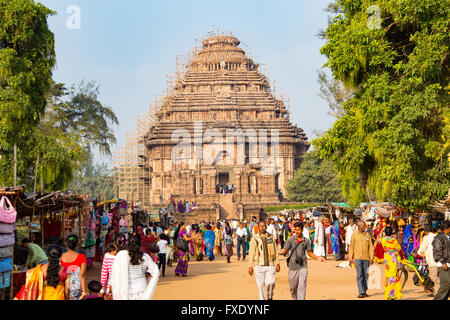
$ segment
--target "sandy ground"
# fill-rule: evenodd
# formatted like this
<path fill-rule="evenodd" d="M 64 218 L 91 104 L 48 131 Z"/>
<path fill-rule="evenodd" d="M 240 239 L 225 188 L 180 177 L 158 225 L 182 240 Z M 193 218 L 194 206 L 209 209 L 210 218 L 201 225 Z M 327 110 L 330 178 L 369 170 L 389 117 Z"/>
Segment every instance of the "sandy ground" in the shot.
<path fill-rule="evenodd" d="M 176 265 L 171 268 L 166 268 L 166 277 L 161 276 L 154 296 L 154 300 L 255 300 L 259 299 L 255 278 L 248 275 L 248 262 L 237 261 L 236 254 L 231 259 L 232 263 L 227 264 L 225 257 L 216 256 L 216 260 L 212 262 L 207 261 L 199 262 L 189 261 L 188 277 L 182 278 L 175 276 L 174 272 Z M 337 268 L 339 262 L 335 262 L 330 255 L 324 263 L 313 260 L 308 260 L 307 300 L 357 300 L 358 292 L 356 281 L 356 268 Z M 288 269 L 284 257 L 281 257 L 281 271 L 277 273 L 274 300 L 291 300 L 287 277 Z M 412 279 L 413 274 L 411 272 L 408 281 L 403 291 L 405 300 L 431 300 L 422 288 L 414 285 Z M 374 264 L 379 268 L 381 276 L 380 289 L 368 289 L 369 298 L 363 300 L 384 300 L 384 269 L 383 265 Z M 100 280 L 100 265 L 96 264 L 88 272 L 88 280 Z"/>

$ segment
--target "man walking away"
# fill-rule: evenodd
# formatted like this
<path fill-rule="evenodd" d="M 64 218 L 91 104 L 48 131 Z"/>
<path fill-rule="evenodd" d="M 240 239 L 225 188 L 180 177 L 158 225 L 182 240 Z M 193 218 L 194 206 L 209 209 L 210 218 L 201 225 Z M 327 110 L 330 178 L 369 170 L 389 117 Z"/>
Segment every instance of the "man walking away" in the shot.
<path fill-rule="evenodd" d="M 162 276 L 165 277 L 166 259 L 166 258 L 168 243 L 166 235 L 162 234 L 159 235 L 159 240 L 156 244 L 159 250 L 158 257 L 158 269 L 160 270 L 162 266 Z"/>
<path fill-rule="evenodd" d="M 278 257 L 278 253 L 275 238 L 274 236 L 267 233 L 266 230 L 267 226 L 264 220 L 258 223 L 258 233 L 251 239 L 249 251 L 249 275 L 252 276 L 255 271 L 255 277 L 259 291 L 259 300 L 266 300 L 265 289 L 267 289 L 267 300 L 273 300 L 273 293 L 275 285 L 275 273 L 280 271 L 280 267 Z"/>
<path fill-rule="evenodd" d="M 313 252 L 311 242 L 311 240 L 303 235 L 303 224 L 300 222 L 294 223 L 295 235 L 288 240 L 284 249 L 281 250 L 280 254 L 285 255 L 290 250 L 290 254 L 288 260 L 288 269 L 289 267 L 288 279 L 291 293 L 293 300 L 305 300 L 306 294 L 307 274 L 308 276 L 306 253 L 311 258 L 324 262 L 325 258 L 316 256 Z"/>
<path fill-rule="evenodd" d="M 450 286 L 450 273 L 449 269 L 450 265 L 450 240 L 449 236 L 450 230 L 450 221 L 445 220 L 442 225 L 443 232 L 440 232 L 434 239 L 432 243 L 433 249 L 433 257 L 435 261 L 438 268 L 440 280 L 440 287 L 433 300 L 448 300 L 449 296 Z"/>
<path fill-rule="evenodd" d="M 438 292 L 440 287 L 440 283 L 439 278 L 438 269 L 434 260 L 433 255 L 433 249 L 432 242 L 436 236 L 433 232 L 433 228 L 431 224 L 427 224 L 424 228 L 425 233 L 425 237 L 424 237 L 417 253 L 418 254 L 423 257 L 425 257 L 429 270 L 430 277 L 434 284 L 434 293 Z M 435 294 L 431 293 L 430 296 L 435 296 Z"/>
<path fill-rule="evenodd" d="M 243 257 L 242 261 L 245 261 L 246 255 L 246 239 L 248 235 L 247 234 L 247 230 L 245 227 L 243 222 L 241 222 L 239 227 L 238 227 L 236 231 L 237 239 L 237 254 L 238 258 L 237 260 L 239 261 L 241 257 L 241 247 L 243 252 Z"/>
<path fill-rule="evenodd" d="M 357 273 L 357 282 L 358 286 L 359 294 L 358 298 L 364 298 L 368 297 L 367 293 L 368 287 L 368 272 L 369 266 L 373 264 L 374 254 L 373 245 L 369 233 L 365 231 L 366 229 L 366 223 L 362 221 L 358 221 L 358 231 L 353 233 L 350 244 L 349 251 L 349 262 L 355 264 Z"/>

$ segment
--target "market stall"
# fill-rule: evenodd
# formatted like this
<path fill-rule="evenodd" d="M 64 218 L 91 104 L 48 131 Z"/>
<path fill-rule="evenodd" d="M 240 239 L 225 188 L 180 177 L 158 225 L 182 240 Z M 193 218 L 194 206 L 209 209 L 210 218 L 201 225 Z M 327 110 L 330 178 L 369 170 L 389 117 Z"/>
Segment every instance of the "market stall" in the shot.
<path fill-rule="evenodd" d="M 1 198 L 6 205 L 0 204 L 0 210 L 15 210 L 16 216 L 14 223 L 14 229 L 12 233 L 2 233 L 5 229 L 0 230 L 0 252 L 2 256 L 11 250 L 11 264 L 0 270 L 9 269 L 9 275 L 0 274 L 0 280 L 4 279 L 0 286 L 0 299 L 12 299 L 25 281 L 25 274 L 24 261 L 27 255 L 27 250 L 20 245 L 23 238 L 27 238 L 39 245 L 45 250 L 51 244 L 63 245 L 63 240 L 68 233 L 76 233 L 82 240 L 86 236 L 82 227 L 89 207 L 89 200 L 87 196 L 73 194 L 69 192 L 61 191 L 46 193 L 24 193 L 24 186 L 17 187 L 6 187 L 0 188 Z M 4 257 L 0 257 L 0 264 L 4 262 Z M 10 242 L 1 240 L 8 238 Z"/>

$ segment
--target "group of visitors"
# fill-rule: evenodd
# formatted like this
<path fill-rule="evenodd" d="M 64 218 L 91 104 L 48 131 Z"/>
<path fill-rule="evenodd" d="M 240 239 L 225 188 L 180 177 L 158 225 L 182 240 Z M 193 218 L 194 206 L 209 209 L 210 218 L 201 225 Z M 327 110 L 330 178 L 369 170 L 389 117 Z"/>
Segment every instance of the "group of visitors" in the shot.
<path fill-rule="evenodd" d="M 180 213 L 190 213 L 194 211 L 198 206 L 196 202 L 194 201 L 190 203 L 187 201 L 182 201 L 180 200 L 177 205 L 177 211 Z"/>
<path fill-rule="evenodd" d="M 400 278 L 401 262 L 405 258 L 415 263 L 419 262 L 429 270 L 430 279 L 434 285 L 434 291 L 426 291 L 437 300 L 448 298 L 448 293 L 447 266 L 449 254 L 444 254 L 449 248 L 444 240 L 448 238 L 448 233 L 445 233 L 445 226 L 450 223 L 446 220 L 442 226 L 435 229 L 429 224 L 413 233 L 411 222 L 406 226 L 383 220 L 375 223 L 375 230 L 372 224 L 368 225 L 360 219 L 350 219 L 346 222 L 339 220 L 329 223 L 325 217 L 321 216 L 313 219 L 300 216 L 293 219 L 279 219 L 276 223 L 273 218 L 266 219 L 267 233 L 274 235 L 282 250 L 281 254 L 292 251 L 292 242 L 298 232 L 296 225 L 302 224 L 302 238 L 305 244 L 304 254 L 306 258 L 319 259 L 325 259 L 328 254 L 332 254 L 335 261 L 344 260 L 349 261 L 348 265 L 356 267 L 358 289 L 359 293 L 358 298 L 366 298 L 368 287 L 368 269 L 375 262 L 385 264 L 385 300 L 392 300 L 402 298 Z M 294 286 L 298 283 L 291 280 L 300 278 L 299 283 L 306 283 L 306 270 L 296 273 L 289 271 L 290 277 L 291 291 L 293 298 L 304 297 L 302 285 Z M 433 248 L 437 248 L 437 254 L 443 262 L 435 262 Z M 257 230 L 255 219 L 252 219 L 251 226 Z M 442 277 L 447 284 L 446 288 L 442 288 Z M 418 279 L 414 278 L 416 285 L 418 285 Z M 311 253 L 308 249 L 309 243 L 311 247 Z M 433 242 L 435 238 L 442 240 Z M 297 241 L 302 241 L 297 236 Z M 268 292 L 268 297 L 272 296 Z"/>
<path fill-rule="evenodd" d="M 153 297 L 160 275 L 165 276 L 166 267 L 175 266 L 174 274 L 179 277 L 188 277 L 189 260 L 202 261 L 215 261 L 215 255 L 224 256 L 229 264 L 237 246 L 237 261 L 248 261 L 250 276 L 255 276 L 260 299 L 274 299 L 275 274 L 280 271 L 280 255 L 287 256 L 288 280 L 292 299 L 305 300 L 309 258 L 324 262 L 330 246 L 335 260 L 346 258 L 356 269 L 359 298 L 368 297 L 368 269 L 376 260 L 377 251 L 381 248 L 385 267 L 385 300 L 391 300 L 403 298 L 399 274 L 402 259 L 423 259 L 428 265 L 430 277 L 434 284 L 434 300 L 448 299 L 449 290 L 450 242 L 449 238 L 450 222 L 444 221 L 440 230 L 434 230 L 431 225 L 426 225 L 420 233 L 412 231 L 411 224 L 400 227 L 396 233 L 392 225 L 383 221 L 377 222 L 374 230 L 362 220 L 336 221 L 330 223 L 323 217 L 310 218 L 300 217 L 296 219 L 268 219 L 257 222 L 255 217 L 249 223 L 235 219 L 212 222 L 203 221 L 197 224 L 174 223 L 165 228 L 159 224 L 137 225 L 135 233 L 126 236 L 120 232 L 108 234 L 102 262 L 100 281 L 86 282 L 87 261 L 85 254 L 79 253 L 79 241 L 77 235 L 69 235 L 65 242 L 65 248 L 53 244 L 45 251 L 26 238 L 22 242 L 29 255 L 26 264 L 30 268 L 27 272 L 26 282 L 15 298 L 21 300 L 83 300 L 87 299 L 124 300 L 147 300 Z M 325 228 L 330 228 L 330 245 L 327 239 Z"/>
<path fill-rule="evenodd" d="M 349 260 L 356 265 L 359 294 L 358 298 L 363 298 L 368 297 L 367 293 L 368 287 L 368 268 L 376 261 L 384 263 L 385 267 L 385 300 L 395 300 L 403 297 L 402 290 L 402 286 L 400 282 L 400 272 L 402 268 L 402 260 L 406 258 L 414 260 L 419 257 L 422 262 L 426 261 L 427 267 L 429 271 L 430 278 L 434 285 L 434 291 L 428 293 L 436 300 L 444 300 L 448 299 L 450 286 L 448 267 L 450 266 L 450 242 L 449 238 L 450 226 L 450 221 L 444 221 L 440 230 L 433 229 L 432 225 L 425 225 L 424 229 L 418 229 L 421 240 L 412 234 L 400 238 L 403 242 L 399 242 L 399 235 L 394 232 L 394 228 L 388 224 L 381 228 L 382 223 L 377 224 L 375 231 L 370 234 L 370 230 L 364 221 L 358 221 L 358 231 L 352 235 L 349 251 Z M 415 249 L 410 247 L 411 236 L 413 240 L 418 239 Z M 409 230 L 412 228 L 410 223 L 406 228 Z"/>
<path fill-rule="evenodd" d="M 232 193 L 236 193 L 236 185 L 234 184 L 217 184 L 216 187 L 216 193 L 227 194 Z"/>

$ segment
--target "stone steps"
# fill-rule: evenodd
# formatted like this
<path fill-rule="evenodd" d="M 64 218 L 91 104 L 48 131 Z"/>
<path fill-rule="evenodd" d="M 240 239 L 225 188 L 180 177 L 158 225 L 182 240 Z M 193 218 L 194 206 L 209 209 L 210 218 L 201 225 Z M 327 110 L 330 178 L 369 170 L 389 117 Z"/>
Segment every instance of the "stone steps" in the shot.
<path fill-rule="evenodd" d="M 235 215 L 235 205 L 233 202 L 233 194 L 228 194 L 224 195 L 222 194 L 221 193 L 219 203 L 221 211 L 221 217 L 222 219 L 233 218 Z"/>

